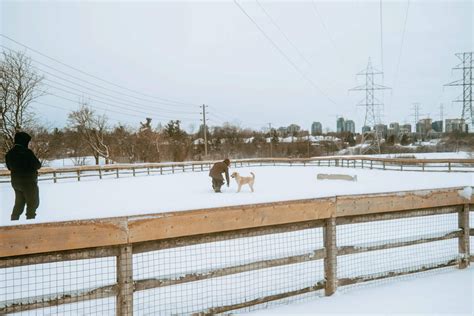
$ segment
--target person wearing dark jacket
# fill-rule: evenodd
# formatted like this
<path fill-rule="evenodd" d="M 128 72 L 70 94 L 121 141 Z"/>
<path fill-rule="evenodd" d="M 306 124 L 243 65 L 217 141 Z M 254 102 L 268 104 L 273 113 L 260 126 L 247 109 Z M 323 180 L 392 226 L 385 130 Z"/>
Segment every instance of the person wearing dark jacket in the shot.
<path fill-rule="evenodd" d="M 212 186 L 214 190 L 217 194 L 221 192 L 221 187 L 224 183 L 224 179 L 222 175 L 224 172 L 225 174 L 227 185 L 228 188 L 229 186 L 229 172 L 230 160 L 226 159 L 223 161 L 215 163 L 211 169 L 210 170 L 209 175 L 212 179 Z"/>
<path fill-rule="evenodd" d="M 27 148 L 32 136 L 24 132 L 16 132 L 14 139 L 14 146 L 7 152 L 5 159 L 7 168 L 10 170 L 11 176 L 11 184 L 15 192 L 15 204 L 11 216 L 11 220 L 18 220 L 20 216 L 23 212 L 26 204 L 27 209 L 26 214 L 26 219 L 34 219 L 36 216 L 36 210 L 39 205 L 39 191 L 37 183 L 37 178 L 38 172 L 37 170 L 41 168 L 41 164 L 33 152 Z"/>

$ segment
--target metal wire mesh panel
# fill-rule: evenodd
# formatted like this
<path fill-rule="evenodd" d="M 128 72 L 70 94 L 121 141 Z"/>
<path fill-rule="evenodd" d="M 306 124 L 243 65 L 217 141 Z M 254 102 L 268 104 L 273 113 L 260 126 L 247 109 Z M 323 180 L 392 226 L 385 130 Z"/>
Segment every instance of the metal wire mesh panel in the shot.
<path fill-rule="evenodd" d="M 392 276 L 398 276 L 417 271 L 421 271 L 454 263 L 459 258 L 458 245 L 459 230 L 458 225 L 458 213 L 416 217 L 337 226 L 337 244 L 339 253 L 337 267 L 337 272 L 340 285 L 352 284 L 364 281 L 377 280 Z M 423 214 L 423 210 L 418 213 Z"/>
<path fill-rule="evenodd" d="M 469 217 L 469 223 L 470 231 L 473 231 L 474 233 L 474 207 L 471 205 Z M 474 236 L 470 236 L 470 256 L 473 257 L 474 257 Z"/>
<path fill-rule="evenodd" d="M 115 314 L 115 306 L 116 259 L 112 257 L 88 259 L 35 264 L 35 258 L 27 259 L 23 266 L 0 268 L 0 314 L 8 313 L 26 315 L 100 314 Z"/>
<path fill-rule="evenodd" d="M 137 291 L 134 295 L 134 315 L 153 314 L 190 314 L 199 312 L 218 313 L 243 308 L 248 310 L 248 306 L 266 302 L 265 298 L 269 298 L 273 301 L 278 299 L 279 295 L 300 290 L 313 287 L 324 279 L 324 269 L 320 250 L 323 248 L 322 231 L 321 227 L 292 232 L 259 236 L 243 235 L 235 239 L 143 253 L 134 255 L 134 279 L 137 283 Z"/>

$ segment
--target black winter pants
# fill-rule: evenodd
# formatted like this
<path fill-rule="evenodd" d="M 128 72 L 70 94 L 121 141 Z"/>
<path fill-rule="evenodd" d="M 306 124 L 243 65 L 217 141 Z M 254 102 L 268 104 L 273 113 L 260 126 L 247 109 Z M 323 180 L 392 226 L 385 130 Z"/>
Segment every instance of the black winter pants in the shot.
<path fill-rule="evenodd" d="M 20 216 L 23 212 L 26 204 L 26 215 L 27 219 L 34 219 L 36 215 L 36 210 L 39 205 L 39 191 L 37 183 L 37 180 L 27 179 L 12 179 L 12 186 L 15 192 L 15 204 L 11 216 L 11 220 L 18 220 Z"/>
<path fill-rule="evenodd" d="M 215 192 L 221 192 L 221 188 L 224 183 L 224 180 L 222 179 L 216 178 L 212 178 L 212 186 Z"/>

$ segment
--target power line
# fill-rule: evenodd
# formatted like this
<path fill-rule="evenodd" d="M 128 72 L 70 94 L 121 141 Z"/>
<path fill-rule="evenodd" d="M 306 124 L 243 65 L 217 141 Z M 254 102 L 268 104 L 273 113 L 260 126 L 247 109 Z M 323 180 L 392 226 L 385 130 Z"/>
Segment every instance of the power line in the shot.
<path fill-rule="evenodd" d="M 66 108 L 62 107 L 45 103 L 39 101 L 35 101 L 32 105 L 38 104 L 49 107 L 62 110 L 67 112 L 71 112 L 73 110 Z M 109 113 L 108 115 L 107 113 L 107 118 L 109 119 L 117 122 L 120 123 L 124 122 L 124 120 L 118 119 L 114 117 L 110 117 Z M 122 114 L 125 115 L 128 117 L 131 116 L 128 114 Z M 131 121 L 127 120 L 128 123 L 132 123 Z M 141 119 L 143 119 L 144 118 L 140 116 Z M 138 117 L 140 117 L 139 116 L 135 116 Z M 133 122 L 136 123 L 138 122 Z"/>
<path fill-rule="evenodd" d="M 141 103 L 132 102 L 123 99 L 119 97 L 96 90 L 86 86 L 67 79 L 63 77 L 54 74 L 32 65 L 36 69 L 48 75 L 59 79 L 65 82 L 67 82 L 77 86 L 100 94 L 117 100 L 138 106 L 138 107 L 154 109 L 171 113 L 191 113 L 196 114 L 196 112 L 183 111 L 177 110 L 171 110 L 158 107 Z M 79 91 L 79 90 L 50 79 L 45 76 L 44 80 L 66 87 Z M 83 90 L 79 92 L 85 93 Z"/>
<path fill-rule="evenodd" d="M 286 40 L 294 49 L 297 52 L 301 59 L 305 61 L 309 66 L 312 66 L 311 62 L 308 61 L 308 60 L 302 53 L 298 48 L 289 38 L 282 29 L 276 22 L 263 6 L 258 0 L 256 0 L 257 5 L 258 5 L 271 22 L 282 35 Z"/>
<path fill-rule="evenodd" d="M 97 106 L 98 105 L 87 104 L 87 106 L 95 109 L 107 112 L 110 112 L 128 116 L 140 117 L 139 118 L 143 119 L 144 116 L 149 116 L 154 117 L 152 118 L 170 119 L 174 119 L 176 118 L 162 116 L 154 115 L 150 115 L 150 113 L 136 111 L 136 110 L 129 109 L 125 108 L 126 111 L 129 111 L 134 112 L 132 113 L 127 113 L 115 110 L 115 109 L 106 108 Z M 81 101 L 71 99 L 57 94 L 49 93 L 49 95 L 50 95 L 63 100 L 68 101 L 77 105 Z M 141 116 L 133 113 L 138 113 L 136 112 L 142 113 L 145 115 Z"/>
<path fill-rule="evenodd" d="M 379 6 L 380 24 L 380 45 L 381 63 L 381 69 L 382 73 L 384 71 L 383 44 L 383 19 L 382 4 L 382 0 L 379 0 Z"/>
<path fill-rule="evenodd" d="M 315 1 L 313 0 L 310 2 L 312 3 L 313 11 L 316 17 L 320 22 L 334 50 L 342 64 L 346 65 L 345 61 L 340 52 L 327 26 L 324 20 L 322 15 L 320 13 Z"/>
<path fill-rule="evenodd" d="M 245 16 L 246 15 L 249 19 L 257 28 L 272 45 L 285 59 L 309 84 L 323 95 L 332 103 L 335 105 L 339 105 L 331 98 L 308 77 L 283 51 L 267 34 L 260 26 L 245 10 L 236 0 L 234 2 L 242 12 Z"/>
<path fill-rule="evenodd" d="M 111 104 L 100 100 L 96 98 L 94 98 L 88 97 L 89 100 L 103 104 L 113 108 L 119 108 L 123 110 L 132 111 L 136 113 L 141 113 L 145 115 L 150 115 L 151 113 L 155 113 L 157 112 L 147 111 L 147 112 L 133 108 L 121 106 L 116 104 Z M 82 98 L 87 97 L 84 95 L 78 94 L 67 90 L 44 83 L 42 83 L 46 86 L 66 93 Z M 47 93 L 53 95 L 58 96 L 50 92 Z M 164 118 L 166 117 L 161 115 L 159 115 L 160 116 Z"/>
<path fill-rule="evenodd" d="M 183 102 L 155 96 L 146 94 L 114 83 L 105 79 L 99 77 L 91 74 L 69 65 L 45 54 L 38 51 L 5 35 L 0 33 L 0 36 L 25 48 L 53 61 L 66 67 L 76 71 L 82 74 L 103 82 L 121 89 L 123 89 L 136 94 L 151 98 L 169 102 L 175 103 L 175 106 L 196 106 L 193 104 Z"/>
<path fill-rule="evenodd" d="M 401 42 L 398 56 L 396 70 L 393 85 L 395 86 L 397 82 L 398 78 L 400 65 L 401 59 L 404 43 L 406 31 L 407 22 L 408 18 L 408 14 L 410 5 L 410 0 L 407 0 L 407 4 L 405 14 L 404 25 L 403 27 L 402 38 Z"/>
<path fill-rule="evenodd" d="M 134 96 L 112 89 L 110 89 L 101 85 L 96 84 L 83 79 L 60 70 L 51 66 L 41 62 L 33 58 L 29 57 L 32 61 L 42 66 L 52 70 L 66 76 L 95 87 L 108 91 L 125 96 L 150 103 L 150 102 L 167 106 L 176 106 L 173 104 L 165 103 L 161 101 L 152 101 L 138 97 Z M 47 73 L 52 76 L 53 76 L 62 80 L 68 80 L 63 77 L 58 76 L 47 71 L 37 66 L 33 65 L 31 66 L 42 72 Z M 0 44 L 0 48 L 1 47 L 10 51 L 14 52 L 16 51 L 12 49 Z M 69 80 L 71 82 L 74 84 L 79 85 L 79 84 Z M 191 107 L 190 105 L 185 107 Z M 87 88 L 91 90 L 91 88 Z M 196 107 L 198 106 L 193 106 Z"/>
<path fill-rule="evenodd" d="M 127 106 L 134 105 L 133 108 L 137 108 L 150 111 L 161 111 L 173 114 L 197 114 L 197 112 L 193 112 L 175 111 L 158 108 L 147 107 L 142 105 L 131 102 L 125 101 L 119 98 L 105 94 L 105 96 L 109 96 L 114 99 L 106 98 L 100 95 L 89 93 L 61 83 L 47 78 L 42 79 L 52 83 L 53 85 L 46 83 L 43 82 L 43 84 L 49 87 L 56 89 L 63 89 L 53 86 L 58 85 L 68 89 L 81 93 L 85 95 L 89 95 L 110 102 L 121 104 Z M 96 90 L 90 89 L 91 91 L 95 91 L 101 93 Z"/>

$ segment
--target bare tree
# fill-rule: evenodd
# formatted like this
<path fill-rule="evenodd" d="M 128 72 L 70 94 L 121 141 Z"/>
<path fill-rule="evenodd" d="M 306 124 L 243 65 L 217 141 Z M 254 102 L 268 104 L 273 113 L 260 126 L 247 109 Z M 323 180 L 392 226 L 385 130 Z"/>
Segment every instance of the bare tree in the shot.
<path fill-rule="evenodd" d="M 94 111 L 84 102 L 83 102 L 79 110 L 71 112 L 68 116 L 70 127 L 77 131 L 90 149 L 95 159 L 96 164 L 99 165 L 99 157 L 105 158 L 107 164 L 110 158 L 109 147 L 105 141 L 107 130 L 107 117 L 104 115 L 96 115 Z"/>
<path fill-rule="evenodd" d="M 15 133 L 28 127 L 33 122 L 33 115 L 29 110 L 30 104 L 39 97 L 46 93 L 40 89 L 43 78 L 32 68 L 31 59 L 22 52 L 6 51 L 1 52 L 0 69 L 0 140 L 2 143 L 2 150 L 6 151 L 12 146 Z"/>

